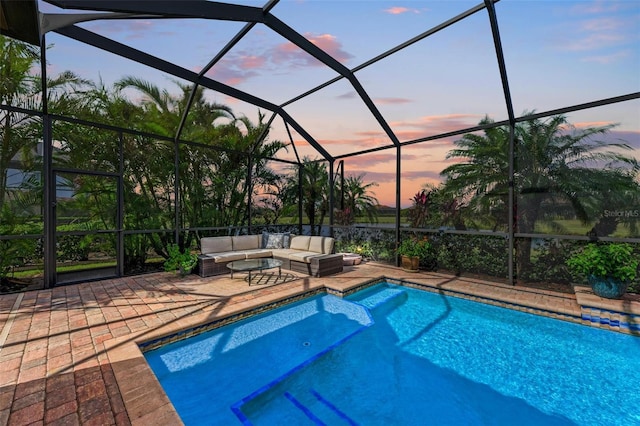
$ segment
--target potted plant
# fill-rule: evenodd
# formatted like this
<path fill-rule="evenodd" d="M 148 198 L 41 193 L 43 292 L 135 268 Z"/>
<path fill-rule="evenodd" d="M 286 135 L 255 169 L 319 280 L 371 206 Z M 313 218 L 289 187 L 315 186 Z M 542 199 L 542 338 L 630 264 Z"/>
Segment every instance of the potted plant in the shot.
<path fill-rule="evenodd" d="M 185 276 L 191 273 L 193 269 L 197 264 L 198 258 L 196 254 L 192 254 L 186 247 L 181 253 L 179 246 L 176 244 L 171 244 L 167 247 L 168 257 L 164 264 L 164 268 L 166 272 L 177 271 L 181 276 Z"/>
<path fill-rule="evenodd" d="M 625 293 L 630 282 L 636 278 L 639 261 L 638 256 L 633 253 L 633 248 L 630 244 L 622 243 L 602 244 L 590 243 L 581 250 L 570 257 L 566 263 L 573 275 L 586 277 L 595 294 L 607 298 L 619 298 Z"/>
<path fill-rule="evenodd" d="M 419 269 L 420 261 L 429 255 L 431 250 L 431 243 L 426 239 L 409 238 L 404 240 L 403 240 L 397 250 L 397 254 L 401 256 L 401 265 L 402 269 L 408 272 L 417 272 Z"/>

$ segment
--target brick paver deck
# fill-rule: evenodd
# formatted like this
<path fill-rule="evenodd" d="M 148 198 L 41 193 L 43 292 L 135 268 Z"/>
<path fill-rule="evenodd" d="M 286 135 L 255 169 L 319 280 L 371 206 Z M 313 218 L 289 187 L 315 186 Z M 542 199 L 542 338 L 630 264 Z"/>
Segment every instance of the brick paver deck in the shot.
<path fill-rule="evenodd" d="M 617 309 L 632 314 L 631 319 L 640 318 L 640 300 L 631 297 L 621 301 L 605 301 L 581 289 L 574 295 L 506 285 L 433 273 L 408 274 L 400 269 L 370 263 L 348 268 L 341 274 L 324 278 L 301 277 L 282 284 L 250 287 L 241 278 L 231 279 L 227 276 L 200 278 L 194 274 L 184 279 L 166 272 L 0 296 L 0 424 L 19 425 L 43 424 L 76 425 L 140 425 L 181 424 L 179 418 L 142 356 L 138 344 L 262 305 L 326 286 L 336 291 L 346 291 L 374 278 L 383 277 L 400 281 L 406 280 L 427 286 L 433 291 L 458 295 L 495 304 L 579 322 L 585 316 L 578 299 L 585 299 L 590 310 L 600 305 L 606 310 Z M 616 329 L 607 323 L 599 326 Z M 593 324 L 594 319 L 581 321 Z"/>

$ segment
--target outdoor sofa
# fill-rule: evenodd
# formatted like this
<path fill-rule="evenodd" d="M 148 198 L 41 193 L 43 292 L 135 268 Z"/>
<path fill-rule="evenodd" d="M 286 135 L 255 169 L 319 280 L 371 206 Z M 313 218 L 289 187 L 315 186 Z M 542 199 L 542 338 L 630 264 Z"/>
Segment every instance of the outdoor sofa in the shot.
<path fill-rule="evenodd" d="M 198 271 L 201 278 L 230 272 L 226 265 L 230 262 L 245 259 L 270 258 L 282 261 L 282 268 L 316 277 L 322 277 L 343 271 L 343 254 L 333 254 L 334 239 L 330 237 L 293 235 L 286 233 L 265 233 L 260 234 L 232 236 L 210 237 L 201 238 L 201 253 L 198 257 Z"/>

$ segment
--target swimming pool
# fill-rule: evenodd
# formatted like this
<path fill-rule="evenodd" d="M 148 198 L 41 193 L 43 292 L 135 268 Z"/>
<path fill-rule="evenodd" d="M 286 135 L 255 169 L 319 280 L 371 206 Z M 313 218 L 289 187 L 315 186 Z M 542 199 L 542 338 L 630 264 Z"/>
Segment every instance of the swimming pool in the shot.
<path fill-rule="evenodd" d="M 185 423 L 214 425 L 335 424 L 390 425 L 448 424 L 487 425 L 533 424 L 558 425 L 640 425 L 640 395 L 636 390 L 640 375 L 637 364 L 640 353 L 640 338 L 400 286 L 383 283 L 342 299 L 329 295 L 321 295 L 145 353 L 148 362 Z"/>

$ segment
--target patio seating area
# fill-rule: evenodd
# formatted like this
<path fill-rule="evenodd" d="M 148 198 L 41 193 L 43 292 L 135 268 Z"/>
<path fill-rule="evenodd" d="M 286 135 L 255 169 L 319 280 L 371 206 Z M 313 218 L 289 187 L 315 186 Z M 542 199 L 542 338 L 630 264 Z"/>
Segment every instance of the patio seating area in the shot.
<path fill-rule="evenodd" d="M 251 315 L 259 306 L 270 305 L 309 292 L 326 290 L 338 295 L 384 277 L 393 282 L 408 281 L 431 291 L 465 297 L 511 308 L 625 332 L 613 322 L 602 324 L 585 315 L 598 308 L 604 312 L 625 311 L 631 328 L 640 326 L 640 301 L 636 295 L 627 295 L 623 300 L 606 300 L 595 296 L 583 288 L 577 288 L 575 294 L 502 284 L 438 273 L 408 273 L 397 268 L 370 262 L 345 268 L 342 273 L 330 277 L 318 278 L 290 273 L 285 281 L 265 280 L 265 285 L 249 285 L 241 274 L 202 278 L 194 274 L 184 278 L 172 273 L 157 273 L 0 296 L 0 423 L 14 425 L 43 424 L 115 424 L 120 425 L 179 424 L 180 420 L 142 356 L 138 344 L 216 321 L 234 315 Z"/>

